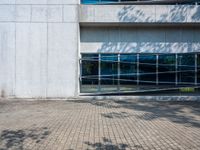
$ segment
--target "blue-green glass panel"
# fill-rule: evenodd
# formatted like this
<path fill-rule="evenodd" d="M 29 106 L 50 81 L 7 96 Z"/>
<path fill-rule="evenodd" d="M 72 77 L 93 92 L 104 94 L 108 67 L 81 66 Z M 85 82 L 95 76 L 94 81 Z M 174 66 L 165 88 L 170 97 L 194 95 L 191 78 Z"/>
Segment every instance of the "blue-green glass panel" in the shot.
<path fill-rule="evenodd" d="M 197 57 L 197 81 L 199 85 L 200 83 L 200 54 L 198 54 Z"/>
<path fill-rule="evenodd" d="M 81 92 L 91 93 L 93 92 L 97 92 L 98 88 L 98 65 L 99 67 L 98 58 L 99 60 L 98 54 L 82 54 L 82 58 L 81 73 Z"/>
<path fill-rule="evenodd" d="M 81 0 L 81 3 L 84 4 L 95 4 L 101 2 L 98 0 Z"/>
<path fill-rule="evenodd" d="M 156 84 L 156 55 L 150 54 L 140 54 L 139 57 L 139 81 L 140 85 L 151 84 Z"/>
<path fill-rule="evenodd" d="M 195 83 L 195 54 L 191 54 L 191 53 L 189 54 L 178 54 L 178 59 L 177 57 L 178 65 L 178 84 L 183 84 L 188 85 L 186 84 L 190 85 Z"/>
<path fill-rule="evenodd" d="M 135 54 L 121 54 L 120 57 L 120 90 L 122 91 L 126 91 L 135 90 L 133 89 L 137 86 L 135 86 L 137 82 L 137 55 Z"/>
<path fill-rule="evenodd" d="M 175 54 L 160 54 L 158 58 L 158 73 L 159 85 L 175 85 L 176 71 L 176 58 Z"/>
<path fill-rule="evenodd" d="M 101 78 L 101 91 L 113 91 L 117 90 L 117 86 L 116 86 L 118 83 L 118 55 L 116 54 L 101 54 L 101 74 L 100 72 Z"/>

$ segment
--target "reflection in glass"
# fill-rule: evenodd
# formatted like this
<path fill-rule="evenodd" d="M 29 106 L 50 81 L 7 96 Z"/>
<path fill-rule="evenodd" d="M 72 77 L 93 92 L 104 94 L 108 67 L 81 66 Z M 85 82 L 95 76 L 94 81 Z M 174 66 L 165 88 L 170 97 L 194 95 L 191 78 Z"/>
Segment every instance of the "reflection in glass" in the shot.
<path fill-rule="evenodd" d="M 198 54 L 197 57 L 197 81 L 199 85 L 200 83 L 200 54 Z"/>
<path fill-rule="evenodd" d="M 99 0 L 81 0 L 81 3 L 88 4 L 92 4 L 99 3 L 101 1 Z"/>
<path fill-rule="evenodd" d="M 140 54 L 139 57 L 139 82 L 140 86 L 142 83 L 143 85 L 148 84 L 153 85 L 151 84 L 156 84 L 156 55 L 148 54 Z"/>
<path fill-rule="evenodd" d="M 178 54 L 177 63 L 178 61 L 178 84 L 194 84 L 195 82 L 195 54 Z"/>
<path fill-rule="evenodd" d="M 81 75 L 80 79 L 81 83 L 81 93 L 95 93 L 100 92 L 104 94 L 112 92 L 113 93 L 126 93 L 124 92 L 133 93 L 149 93 L 153 94 L 165 92 L 169 92 L 172 94 L 181 94 L 183 95 L 199 93 L 199 89 L 197 89 L 196 82 L 200 85 L 200 54 L 191 53 L 183 54 L 82 54 L 81 65 Z M 196 55 L 197 57 L 197 62 L 196 59 Z M 197 72 L 194 71 L 197 69 Z"/>
<path fill-rule="evenodd" d="M 99 57 L 98 59 L 98 54 L 83 54 L 82 57 L 82 71 L 81 75 L 82 73 L 81 81 L 82 83 L 81 92 L 91 93 L 93 92 L 97 92 L 98 88 L 98 61 Z"/>
<path fill-rule="evenodd" d="M 101 76 L 101 91 L 115 91 L 117 90 L 118 80 L 118 55 L 116 54 L 101 54 L 101 74 L 100 72 Z"/>
<path fill-rule="evenodd" d="M 120 89 L 121 91 L 125 91 L 134 90 L 135 86 L 137 83 L 137 55 L 131 54 L 121 54 L 120 57 Z"/>
<path fill-rule="evenodd" d="M 162 54 L 164 55 L 159 55 L 158 60 L 158 75 L 159 85 L 175 85 L 176 71 L 176 58 L 175 54 Z"/>

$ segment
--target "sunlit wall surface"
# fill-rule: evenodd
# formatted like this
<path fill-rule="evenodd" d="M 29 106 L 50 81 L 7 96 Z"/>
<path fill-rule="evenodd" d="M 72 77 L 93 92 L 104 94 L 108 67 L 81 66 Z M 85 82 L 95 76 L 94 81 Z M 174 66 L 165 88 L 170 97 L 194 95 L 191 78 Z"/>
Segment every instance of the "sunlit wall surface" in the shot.
<path fill-rule="evenodd" d="M 181 93 L 186 94 L 191 93 L 195 94 L 199 92 L 200 80 L 200 54 L 198 53 L 167 54 L 155 54 L 151 53 L 147 54 L 128 54 L 82 54 L 81 65 L 81 74 L 80 78 L 81 84 L 81 93 L 99 93 L 103 94 L 110 93 L 116 94 L 129 92 L 138 93 L 150 92 L 152 93 L 160 91 L 163 92 L 171 92 L 175 94 L 180 94 Z"/>

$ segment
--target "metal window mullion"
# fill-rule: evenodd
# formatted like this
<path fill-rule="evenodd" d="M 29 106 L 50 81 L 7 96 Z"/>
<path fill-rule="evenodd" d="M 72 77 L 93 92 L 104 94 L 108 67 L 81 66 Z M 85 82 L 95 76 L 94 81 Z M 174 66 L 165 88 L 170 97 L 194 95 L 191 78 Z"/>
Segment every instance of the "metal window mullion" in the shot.
<path fill-rule="evenodd" d="M 159 55 L 157 53 L 156 58 L 156 85 L 158 85 L 159 81 L 158 74 L 159 76 L 158 71 L 158 67 Z"/>
<path fill-rule="evenodd" d="M 80 71 L 79 77 L 80 91 L 81 93 L 82 87 L 82 59 L 79 59 Z"/>
<path fill-rule="evenodd" d="M 197 85 L 197 74 L 198 76 L 197 67 L 197 54 L 195 54 L 195 85 Z"/>
<path fill-rule="evenodd" d="M 118 83 L 116 84 L 118 84 L 117 89 L 119 93 L 120 89 L 120 54 L 118 54 L 118 81 L 117 79 Z"/>
<path fill-rule="evenodd" d="M 137 54 L 137 85 L 139 85 L 139 54 Z"/>
<path fill-rule="evenodd" d="M 99 63 L 98 68 L 98 92 L 101 92 L 101 54 L 99 54 L 98 65 Z"/>
<path fill-rule="evenodd" d="M 176 72 L 175 77 L 175 84 L 178 85 L 178 72 L 177 74 L 178 68 L 178 56 L 176 52 L 175 56 L 176 54 L 175 59 L 176 59 L 175 70 L 175 74 Z"/>

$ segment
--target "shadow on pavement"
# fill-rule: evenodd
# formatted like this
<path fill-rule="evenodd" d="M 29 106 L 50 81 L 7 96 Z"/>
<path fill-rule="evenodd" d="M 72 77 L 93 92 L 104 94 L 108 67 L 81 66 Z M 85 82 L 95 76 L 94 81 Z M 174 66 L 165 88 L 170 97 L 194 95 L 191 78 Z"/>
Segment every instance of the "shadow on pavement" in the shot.
<path fill-rule="evenodd" d="M 121 119 L 133 116 L 135 114 L 130 114 L 124 111 L 120 112 L 117 108 L 122 108 L 135 111 L 139 111 L 144 112 L 139 115 L 135 116 L 139 119 L 146 120 L 151 120 L 164 118 L 172 122 L 185 125 L 186 126 L 190 126 L 200 128 L 200 102 L 194 101 L 176 101 L 178 102 L 172 101 L 161 101 L 163 102 L 156 101 L 158 102 L 149 101 L 143 102 L 145 101 L 124 100 L 79 100 L 77 101 L 72 101 L 70 102 L 77 103 L 89 103 L 92 105 L 100 107 L 104 107 L 110 109 L 116 108 L 117 111 L 110 112 L 106 114 L 100 114 L 104 117 L 112 119 L 115 118 L 121 118 Z"/>
<path fill-rule="evenodd" d="M 47 137 L 50 133 L 47 127 L 42 127 L 44 128 L 34 129 L 16 130 L 4 130 L 1 132 L 0 139 L 0 150 L 15 149 L 19 150 L 23 150 L 24 149 L 23 145 L 24 145 L 25 140 L 31 140 L 35 142 L 36 143 L 38 143 L 47 138 Z"/>
<path fill-rule="evenodd" d="M 96 143 L 86 142 L 84 143 L 86 144 L 91 148 L 97 150 L 124 150 L 128 148 L 129 146 L 126 144 L 121 143 L 119 144 L 113 144 L 113 142 L 111 140 L 104 137 L 103 140 L 103 142 Z"/>

